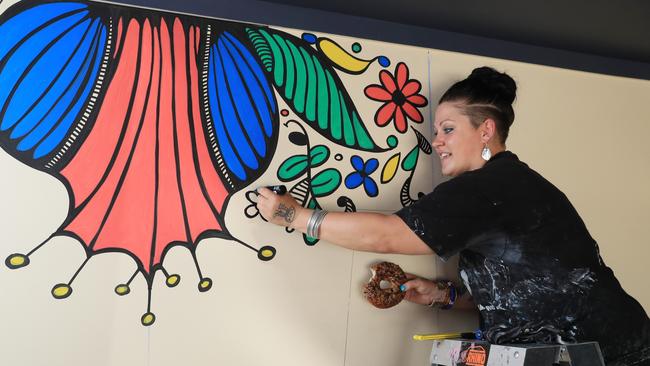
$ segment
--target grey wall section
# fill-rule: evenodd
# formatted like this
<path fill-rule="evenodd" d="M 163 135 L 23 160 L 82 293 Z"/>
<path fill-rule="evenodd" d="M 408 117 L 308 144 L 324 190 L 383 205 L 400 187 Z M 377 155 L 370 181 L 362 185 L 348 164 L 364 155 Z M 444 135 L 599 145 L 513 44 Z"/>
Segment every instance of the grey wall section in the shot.
<path fill-rule="evenodd" d="M 316 32 L 324 32 L 389 42 L 505 59 L 510 60 L 604 74 L 650 80 L 650 63 L 638 62 L 541 47 L 419 27 L 412 26 L 318 10 L 254 0 L 130 0 L 114 2 L 212 17 L 310 30 Z"/>

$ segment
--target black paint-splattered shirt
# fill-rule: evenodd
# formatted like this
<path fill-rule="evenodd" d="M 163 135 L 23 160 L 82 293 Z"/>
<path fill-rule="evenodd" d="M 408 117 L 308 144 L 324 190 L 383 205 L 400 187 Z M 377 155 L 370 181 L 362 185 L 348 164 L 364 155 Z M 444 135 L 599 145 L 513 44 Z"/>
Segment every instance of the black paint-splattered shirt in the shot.
<path fill-rule="evenodd" d="M 598 341 L 607 362 L 627 356 L 637 360 L 648 356 L 650 345 L 650 320 L 638 302 L 625 293 L 609 268 L 602 262 L 597 245 L 574 208 L 563 193 L 510 152 L 503 152 L 496 155 L 480 169 L 464 173 L 440 185 L 416 203 L 397 212 L 412 230 L 444 260 L 459 253 L 459 273 L 480 311 L 482 331 L 491 343 L 508 343 L 527 342 L 550 343 Z"/>

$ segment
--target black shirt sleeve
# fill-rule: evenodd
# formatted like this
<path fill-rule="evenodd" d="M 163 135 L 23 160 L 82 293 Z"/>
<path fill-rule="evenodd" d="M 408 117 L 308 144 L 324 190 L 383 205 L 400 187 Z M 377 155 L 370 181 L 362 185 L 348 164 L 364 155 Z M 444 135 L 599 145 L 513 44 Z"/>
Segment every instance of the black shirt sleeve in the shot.
<path fill-rule="evenodd" d="M 412 205 L 397 211 L 396 215 L 402 219 L 436 254 L 445 260 L 478 242 L 484 234 L 500 229 L 500 216 L 496 211 L 496 205 L 483 194 L 476 185 L 473 175 L 468 174 L 459 176 L 437 186 L 433 192 L 423 197 Z"/>

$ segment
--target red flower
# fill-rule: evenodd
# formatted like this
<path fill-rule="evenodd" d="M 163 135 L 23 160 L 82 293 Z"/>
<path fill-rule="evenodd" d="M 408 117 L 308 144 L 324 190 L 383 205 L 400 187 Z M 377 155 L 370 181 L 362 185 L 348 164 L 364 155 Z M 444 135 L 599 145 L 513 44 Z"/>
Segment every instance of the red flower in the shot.
<path fill-rule="evenodd" d="M 408 67 L 401 62 L 396 65 L 395 77 L 385 70 L 380 71 L 379 76 L 382 85 L 373 84 L 368 86 L 364 89 L 365 95 L 369 98 L 376 101 L 385 102 L 377 111 L 375 115 L 375 121 L 378 126 L 382 127 L 388 124 L 391 120 L 395 119 L 395 128 L 401 133 L 405 133 L 408 127 L 407 122 L 407 118 L 417 123 L 423 122 L 423 116 L 416 107 L 422 107 L 427 105 L 427 99 L 422 95 L 417 93 L 421 90 L 421 83 L 413 79 L 409 79 L 409 72 Z"/>

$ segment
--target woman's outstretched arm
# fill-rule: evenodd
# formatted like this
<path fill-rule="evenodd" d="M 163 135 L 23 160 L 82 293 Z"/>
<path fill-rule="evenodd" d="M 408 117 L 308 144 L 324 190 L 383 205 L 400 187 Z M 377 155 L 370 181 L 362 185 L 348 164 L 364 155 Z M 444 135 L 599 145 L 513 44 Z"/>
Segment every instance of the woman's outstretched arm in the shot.
<path fill-rule="evenodd" d="M 337 245 L 354 250 L 381 253 L 410 254 L 432 254 L 433 252 L 397 215 L 365 212 L 346 213 L 338 212 L 331 212 L 326 215 L 320 227 L 319 238 Z M 258 202 L 257 206 L 262 216 L 273 224 L 290 227 L 306 234 L 307 225 L 313 210 L 302 207 L 289 194 L 279 195 L 266 188 L 258 188 Z"/>

